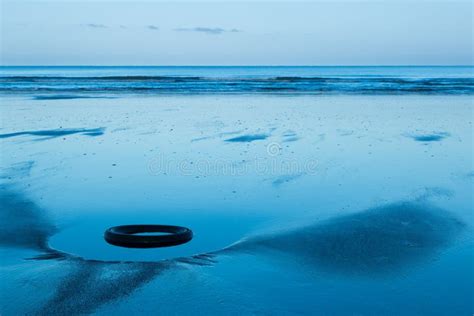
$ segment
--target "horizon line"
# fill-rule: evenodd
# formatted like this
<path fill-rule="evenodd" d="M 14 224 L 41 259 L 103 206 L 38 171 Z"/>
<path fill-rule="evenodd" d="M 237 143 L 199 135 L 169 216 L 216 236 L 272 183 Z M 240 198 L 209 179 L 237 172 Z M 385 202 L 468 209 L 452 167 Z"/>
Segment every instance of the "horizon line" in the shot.
<path fill-rule="evenodd" d="M 474 67 L 474 64 L 430 64 L 424 64 L 422 65 L 418 64 L 382 65 L 371 64 L 361 65 L 340 64 L 326 65 L 283 65 L 260 65 L 256 64 L 250 65 L 186 65 L 137 65 L 130 64 L 130 65 L 125 64 L 119 65 L 75 65 L 51 65 L 45 64 L 43 65 L 37 64 L 33 65 L 0 65 L 0 67 L 217 67 L 284 67 Z"/>

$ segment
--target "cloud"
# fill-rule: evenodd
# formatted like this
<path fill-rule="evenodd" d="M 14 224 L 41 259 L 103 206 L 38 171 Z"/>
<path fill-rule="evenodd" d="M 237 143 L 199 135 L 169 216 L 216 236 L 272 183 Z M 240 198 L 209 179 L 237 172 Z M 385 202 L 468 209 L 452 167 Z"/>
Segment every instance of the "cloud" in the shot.
<path fill-rule="evenodd" d="M 85 26 L 92 28 L 107 28 L 107 26 L 103 24 L 102 24 L 88 23 L 90 24 L 85 24 Z"/>
<path fill-rule="evenodd" d="M 148 25 L 145 27 L 151 30 L 159 30 L 159 27 L 154 25 Z"/>
<path fill-rule="evenodd" d="M 224 33 L 232 33 L 241 32 L 240 30 L 236 29 L 225 29 L 218 27 L 213 27 L 215 28 L 209 27 L 196 27 L 192 28 L 179 28 L 175 29 L 175 31 L 182 32 L 199 32 L 214 35 L 218 35 Z"/>

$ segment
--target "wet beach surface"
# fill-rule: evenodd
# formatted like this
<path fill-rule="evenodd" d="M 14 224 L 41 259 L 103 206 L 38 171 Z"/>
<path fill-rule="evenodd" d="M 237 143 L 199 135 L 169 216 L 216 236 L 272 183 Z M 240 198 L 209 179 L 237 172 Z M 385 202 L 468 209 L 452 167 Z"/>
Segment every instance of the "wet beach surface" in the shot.
<path fill-rule="evenodd" d="M 0 200 L 1 297 L 2 315 L 35 314 L 129 314 L 134 313 L 189 314 L 198 309 L 213 314 L 290 314 L 315 312 L 333 315 L 428 315 L 468 315 L 473 313 L 473 238 L 472 99 L 468 96 L 213 96 L 110 97 L 106 98 L 60 98 L 2 97 Z M 128 249 L 111 246 L 103 240 L 103 232 L 110 226 L 137 223 L 175 224 L 192 228 L 195 238 L 185 245 L 161 249 Z"/>

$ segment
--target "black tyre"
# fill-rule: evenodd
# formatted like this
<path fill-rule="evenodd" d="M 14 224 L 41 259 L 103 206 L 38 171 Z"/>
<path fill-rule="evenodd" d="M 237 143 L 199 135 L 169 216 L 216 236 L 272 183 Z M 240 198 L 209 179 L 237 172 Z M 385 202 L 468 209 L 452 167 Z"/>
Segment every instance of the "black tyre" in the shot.
<path fill-rule="evenodd" d="M 185 227 L 166 225 L 123 225 L 109 228 L 105 231 L 104 238 L 108 243 L 116 246 L 132 248 L 148 248 L 173 246 L 185 243 L 189 241 L 193 238 L 193 234 L 191 230 Z M 142 233 L 163 233 L 165 234 L 153 235 L 138 235 Z"/>

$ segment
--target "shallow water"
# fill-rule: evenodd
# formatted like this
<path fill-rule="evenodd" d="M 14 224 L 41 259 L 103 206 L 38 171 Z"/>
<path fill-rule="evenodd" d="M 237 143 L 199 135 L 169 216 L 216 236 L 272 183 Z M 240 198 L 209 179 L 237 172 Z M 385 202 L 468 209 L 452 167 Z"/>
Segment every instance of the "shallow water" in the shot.
<path fill-rule="evenodd" d="M 2 120 L 1 226 L 1 315 L 94 313 L 99 314 L 191 314 L 198 309 L 210 314 L 238 314 L 421 315 L 468 315 L 474 312 L 473 230 L 472 97 L 463 95 L 335 96 L 211 95 L 192 96 L 36 99 L 26 96 L 3 96 L 0 103 Z M 183 246 L 157 249 L 128 249 L 111 246 L 102 239 L 106 228 L 134 222 L 185 225 L 194 231 L 194 239 Z"/>

